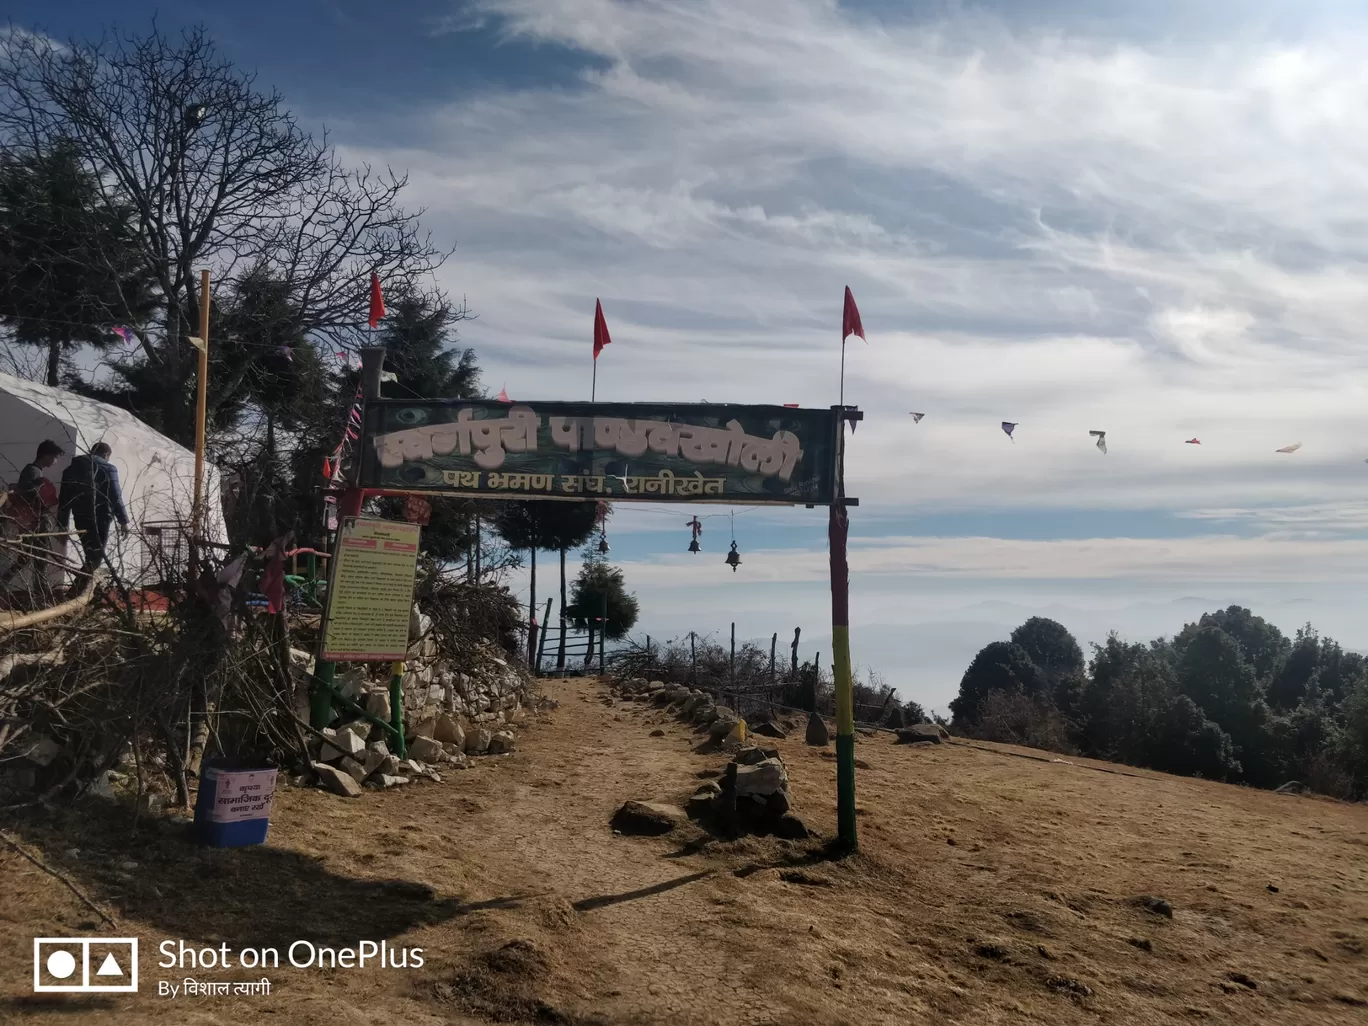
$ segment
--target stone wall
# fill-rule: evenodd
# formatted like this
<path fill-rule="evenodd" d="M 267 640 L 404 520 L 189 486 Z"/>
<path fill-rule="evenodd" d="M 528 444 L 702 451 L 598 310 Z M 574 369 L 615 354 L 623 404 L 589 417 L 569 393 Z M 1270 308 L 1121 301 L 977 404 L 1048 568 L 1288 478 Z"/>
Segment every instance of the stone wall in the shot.
<path fill-rule="evenodd" d="M 523 722 L 536 699 L 532 679 L 492 644 L 480 643 L 474 652 L 462 652 L 463 671 L 455 670 L 437 648 L 430 618 L 415 607 L 411 620 L 411 643 L 402 681 L 403 721 L 408 758 L 399 761 L 390 751 L 384 731 L 369 722 L 344 713 L 310 745 L 322 785 L 345 797 L 359 794 L 362 783 L 391 788 L 419 777 L 440 782 L 439 767 L 464 768 L 472 756 L 507 754 L 517 742 L 511 727 Z M 336 677 L 337 690 L 360 703 L 371 716 L 390 721 L 389 667 L 356 665 Z M 312 659 L 296 652 L 297 703 L 306 705 Z"/>

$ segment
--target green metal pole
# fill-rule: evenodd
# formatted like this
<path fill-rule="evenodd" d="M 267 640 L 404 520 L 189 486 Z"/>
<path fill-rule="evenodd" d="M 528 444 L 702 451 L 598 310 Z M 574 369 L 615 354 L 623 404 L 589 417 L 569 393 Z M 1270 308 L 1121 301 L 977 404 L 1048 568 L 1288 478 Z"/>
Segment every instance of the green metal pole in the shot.
<path fill-rule="evenodd" d="M 406 744 L 404 738 L 403 715 L 403 689 L 402 682 L 405 666 L 403 659 L 392 663 L 392 673 L 390 681 L 390 720 L 394 733 L 393 737 L 396 747 L 396 756 L 401 759 L 406 758 Z"/>
<path fill-rule="evenodd" d="M 314 675 L 315 681 L 310 697 L 310 725 L 317 730 L 321 730 L 329 725 L 332 715 L 332 693 L 335 677 L 335 666 L 332 662 L 318 661 Z"/>

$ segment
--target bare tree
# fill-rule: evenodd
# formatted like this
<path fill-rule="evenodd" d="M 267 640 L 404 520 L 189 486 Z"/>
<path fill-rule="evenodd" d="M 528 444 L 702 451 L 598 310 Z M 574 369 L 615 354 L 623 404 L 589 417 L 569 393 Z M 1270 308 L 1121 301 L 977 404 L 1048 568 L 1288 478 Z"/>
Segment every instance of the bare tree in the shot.
<path fill-rule="evenodd" d="M 108 203 L 132 207 L 140 255 L 161 296 L 159 323 L 141 324 L 133 317 L 146 366 L 130 384 L 145 408 L 138 412 L 183 442 L 192 435 L 192 354 L 184 339 L 198 330 L 198 267 L 210 266 L 220 284 L 267 269 L 275 280 L 285 282 L 303 333 L 342 342 L 359 330 L 370 271 L 378 271 L 392 295 L 410 292 L 446 258 L 417 224 L 421 211 L 409 212 L 397 205 L 406 177 L 342 166 L 325 134 L 316 138 L 300 127 L 278 92 L 258 87 L 256 76 L 233 67 L 199 26 L 172 38 L 154 24 L 147 35 L 115 34 L 59 46 L 42 36 L 12 32 L 0 44 L 0 145 L 39 153 L 61 139 L 72 140 Z M 250 359 L 214 388 L 213 404 L 236 402 L 251 367 Z"/>

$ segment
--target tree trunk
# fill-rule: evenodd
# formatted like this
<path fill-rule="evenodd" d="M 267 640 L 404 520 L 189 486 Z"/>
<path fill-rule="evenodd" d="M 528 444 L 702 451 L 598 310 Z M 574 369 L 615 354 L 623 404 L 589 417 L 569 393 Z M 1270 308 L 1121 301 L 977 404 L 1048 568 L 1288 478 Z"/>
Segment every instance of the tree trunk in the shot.
<path fill-rule="evenodd" d="M 566 618 L 565 613 L 567 597 L 566 578 L 566 548 L 561 548 L 559 553 L 560 559 L 560 612 L 559 619 L 560 635 L 557 659 L 557 670 L 560 675 L 564 675 L 566 655 Z"/>
<path fill-rule="evenodd" d="M 588 644 L 584 661 L 584 665 L 586 669 L 591 666 L 595 651 L 595 629 L 591 622 L 588 628 Z"/>
<path fill-rule="evenodd" d="M 536 600 L 536 550 L 534 546 L 530 551 L 530 613 L 528 641 L 528 665 L 531 666 L 535 660 L 537 636 L 536 615 L 537 611 Z"/>
<path fill-rule="evenodd" d="M 53 340 L 48 342 L 48 354 L 46 384 L 56 388 L 59 384 L 59 371 L 60 367 L 61 345 L 59 341 Z"/>

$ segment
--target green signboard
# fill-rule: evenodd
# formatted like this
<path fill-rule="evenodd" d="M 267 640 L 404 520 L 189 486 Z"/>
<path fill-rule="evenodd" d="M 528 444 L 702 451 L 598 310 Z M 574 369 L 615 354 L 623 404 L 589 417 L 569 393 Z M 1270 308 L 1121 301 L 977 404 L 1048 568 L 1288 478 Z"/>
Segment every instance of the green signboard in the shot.
<path fill-rule="evenodd" d="M 367 402 L 360 486 L 366 489 L 506 498 L 550 498 L 625 501 L 801 504 L 830 505 L 835 498 L 838 411 L 831 409 L 802 409 L 763 405 L 531 402 L 384 399 Z"/>

